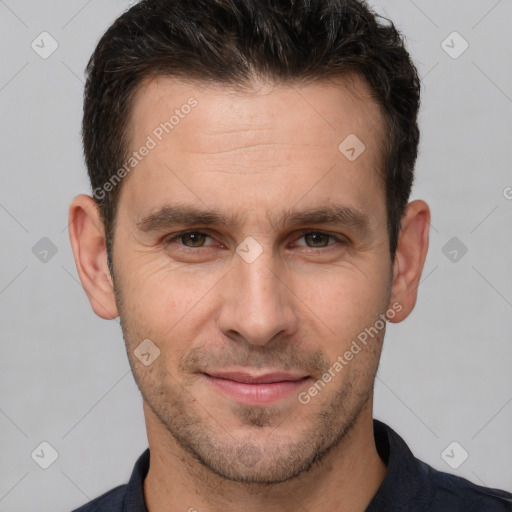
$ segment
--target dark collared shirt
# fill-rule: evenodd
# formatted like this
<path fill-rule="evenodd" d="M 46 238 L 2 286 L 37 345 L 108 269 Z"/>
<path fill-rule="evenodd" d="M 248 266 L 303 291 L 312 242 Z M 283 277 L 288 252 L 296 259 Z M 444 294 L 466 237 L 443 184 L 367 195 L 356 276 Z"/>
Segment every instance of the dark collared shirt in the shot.
<path fill-rule="evenodd" d="M 386 477 L 365 512 L 512 512 L 512 494 L 502 490 L 479 486 L 467 480 L 435 469 L 414 457 L 404 440 L 386 424 L 374 419 L 374 433 L 378 453 L 387 466 Z M 150 453 L 148 448 L 137 460 L 128 484 L 118 486 L 73 512 L 147 512 L 143 492 L 143 482 L 148 472 Z"/>

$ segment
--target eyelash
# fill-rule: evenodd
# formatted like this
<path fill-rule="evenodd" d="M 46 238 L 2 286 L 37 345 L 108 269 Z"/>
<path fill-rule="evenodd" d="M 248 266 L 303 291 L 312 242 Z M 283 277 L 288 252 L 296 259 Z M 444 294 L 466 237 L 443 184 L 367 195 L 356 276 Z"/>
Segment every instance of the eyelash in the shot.
<path fill-rule="evenodd" d="M 166 247 L 180 239 L 186 235 L 191 234 L 195 234 L 204 235 L 208 237 L 214 239 L 211 235 L 202 231 L 185 231 L 177 234 L 171 235 L 167 237 L 163 240 L 164 246 Z M 313 231 L 309 230 L 301 233 L 297 240 L 307 235 L 312 234 L 324 236 L 328 237 L 340 243 L 345 244 L 347 243 L 346 239 L 341 238 L 326 232 L 320 231 Z M 335 243 L 326 245 L 325 247 L 310 247 L 306 245 L 302 246 L 306 249 L 312 250 L 316 250 L 321 249 L 327 250 L 332 247 Z M 179 250 L 185 250 L 185 251 L 197 249 L 202 249 L 209 246 L 193 247 L 187 246 L 182 244 Z"/>

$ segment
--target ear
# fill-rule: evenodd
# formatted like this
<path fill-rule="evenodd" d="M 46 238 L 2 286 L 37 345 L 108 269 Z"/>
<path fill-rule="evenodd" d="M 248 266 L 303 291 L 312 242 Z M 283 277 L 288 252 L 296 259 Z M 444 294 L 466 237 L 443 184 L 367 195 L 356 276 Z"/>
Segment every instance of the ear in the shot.
<path fill-rule="evenodd" d="M 430 211 L 428 206 L 423 200 L 416 200 L 408 204 L 403 215 L 393 270 L 393 280 L 390 304 L 398 303 L 402 306 L 401 310 L 396 309 L 396 315 L 388 320 L 394 323 L 402 322 L 412 311 L 415 305 L 417 297 L 417 291 L 428 248 L 429 239 Z"/>
<path fill-rule="evenodd" d="M 104 229 L 99 210 L 93 198 L 83 194 L 74 198 L 69 209 L 69 234 L 77 270 L 83 287 L 87 295 L 92 308 L 97 315 L 105 319 L 112 319 L 118 316 L 112 279 L 108 268 Z"/>

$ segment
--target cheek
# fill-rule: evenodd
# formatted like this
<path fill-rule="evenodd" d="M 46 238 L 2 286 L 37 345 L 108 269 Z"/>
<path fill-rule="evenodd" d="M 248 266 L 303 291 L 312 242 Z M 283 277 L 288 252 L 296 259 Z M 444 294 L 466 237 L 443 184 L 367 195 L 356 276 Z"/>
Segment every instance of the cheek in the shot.
<path fill-rule="evenodd" d="M 123 274 L 130 278 L 124 278 L 121 284 L 123 304 L 122 320 L 128 328 L 128 341 L 135 344 L 140 337 L 152 339 L 166 355 L 171 356 L 179 350 L 184 353 L 187 349 L 187 340 L 194 340 L 198 332 L 204 329 L 204 323 L 207 319 L 204 313 L 209 294 L 215 295 L 215 289 L 222 279 L 222 273 L 179 270 L 154 262 L 145 264 L 143 260 L 131 269 L 125 268 Z"/>
<path fill-rule="evenodd" d="M 330 352 L 339 351 L 362 331 L 366 328 L 374 325 L 380 314 L 385 312 L 388 306 L 389 298 L 389 287 L 386 277 L 382 272 L 374 271 L 363 271 L 361 267 L 347 267 L 337 268 L 327 273 L 317 274 L 314 278 L 297 281 L 295 292 L 307 307 L 312 311 L 321 331 L 325 333 L 329 341 L 325 343 L 325 348 Z"/>

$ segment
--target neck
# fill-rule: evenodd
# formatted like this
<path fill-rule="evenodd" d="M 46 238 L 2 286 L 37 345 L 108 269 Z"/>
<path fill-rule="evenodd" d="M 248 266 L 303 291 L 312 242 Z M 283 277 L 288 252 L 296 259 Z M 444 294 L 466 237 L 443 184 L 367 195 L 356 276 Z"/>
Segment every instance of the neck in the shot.
<path fill-rule="evenodd" d="M 371 501 L 385 477 L 386 467 L 377 452 L 373 431 L 372 400 L 368 401 L 348 435 L 308 471 L 291 480 L 273 485 L 243 484 L 226 480 L 212 473 L 178 445 L 148 407 L 144 404 L 150 451 L 150 468 L 144 482 L 144 495 L 148 512 L 198 511 L 203 512 L 233 512 L 243 510 L 249 512 L 294 512 L 298 509 L 312 511 L 335 510 L 341 512 L 363 512 Z"/>

